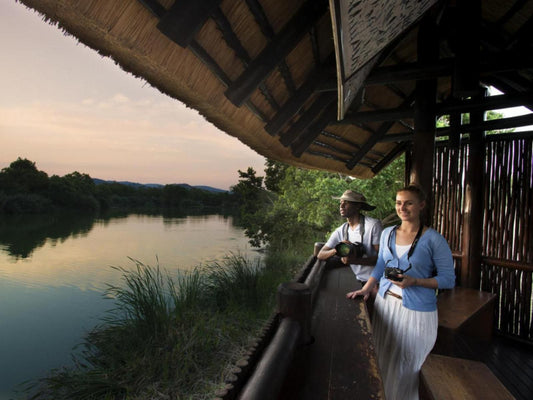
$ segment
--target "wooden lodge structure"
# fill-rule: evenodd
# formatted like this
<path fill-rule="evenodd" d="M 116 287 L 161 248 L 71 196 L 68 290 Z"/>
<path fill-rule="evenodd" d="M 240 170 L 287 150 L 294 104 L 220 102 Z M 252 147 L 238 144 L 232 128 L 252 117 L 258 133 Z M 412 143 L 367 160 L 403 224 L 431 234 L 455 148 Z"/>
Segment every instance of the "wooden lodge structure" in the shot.
<path fill-rule="evenodd" d="M 487 120 L 487 112 L 519 106 L 533 109 L 533 0 L 190 0 L 18 0 L 52 23 L 166 94 L 197 110 L 220 130 L 235 137 L 265 157 L 300 167 L 332 171 L 360 178 L 372 178 L 392 160 L 405 153 L 407 178 L 422 185 L 431 196 L 431 212 L 427 220 L 446 237 L 454 254 L 458 289 L 439 294 L 440 323 L 438 345 L 422 370 L 421 388 L 424 398 L 533 398 L 533 168 L 533 114 Z M 298 398 L 307 399 L 384 399 L 378 370 L 373 354 L 370 320 L 362 301 L 345 302 L 344 293 L 355 285 L 342 269 L 327 270 L 313 255 L 295 280 L 279 288 L 280 307 L 246 357 L 238 361 L 225 389 L 217 394 L 224 399 Z M 445 116 L 446 123 L 436 128 L 436 119 Z"/>

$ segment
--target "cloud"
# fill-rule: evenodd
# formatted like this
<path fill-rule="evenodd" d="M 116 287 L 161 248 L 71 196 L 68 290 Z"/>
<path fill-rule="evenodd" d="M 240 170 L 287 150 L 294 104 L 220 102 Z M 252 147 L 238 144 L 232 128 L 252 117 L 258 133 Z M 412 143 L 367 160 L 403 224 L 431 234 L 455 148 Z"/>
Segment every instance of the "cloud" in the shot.
<path fill-rule="evenodd" d="M 0 162 L 7 164 L 23 154 L 48 173 L 62 175 L 76 170 L 102 179 L 135 180 L 142 182 L 202 184 L 226 188 L 238 182 L 237 170 L 252 166 L 261 172 L 265 160 L 236 139 L 220 131 L 197 113 L 187 109 L 180 103 L 170 98 L 133 100 L 120 92 L 104 99 L 85 98 L 75 102 L 35 102 L 26 106 L 0 107 L 0 138 L 4 144 L 9 144 L 0 155 Z M 52 169 L 49 173 L 42 165 L 49 165 Z"/>

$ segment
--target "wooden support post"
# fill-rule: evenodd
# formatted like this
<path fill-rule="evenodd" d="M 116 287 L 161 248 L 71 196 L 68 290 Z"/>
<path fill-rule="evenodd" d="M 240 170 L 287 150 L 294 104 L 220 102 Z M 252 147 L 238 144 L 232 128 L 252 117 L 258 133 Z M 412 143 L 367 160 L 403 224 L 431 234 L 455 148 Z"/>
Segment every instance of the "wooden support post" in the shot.
<path fill-rule="evenodd" d="M 477 129 L 470 132 L 469 156 L 465 180 L 464 207 L 463 210 L 463 232 L 461 278 L 461 286 L 480 289 L 482 237 L 484 183 L 485 131 Z M 480 124 L 484 118 L 484 112 L 475 112 L 470 115 L 472 125 Z"/>
<path fill-rule="evenodd" d="M 431 197 L 434 171 L 433 165 L 434 161 L 435 134 L 436 122 L 436 79 L 417 81 L 415 92 L 414 133 L 412 159 L 412 166 L 410 174 L 410 182 L 420 185 L 427 195 L 426 213 L 423 217 L 426 224 L 431 224 L 432 196 Z M 418 35 L 418 62 L 428 62 L 435 61 L 438 57 L 438 39 L 435 34 L 436 30 L 431 19 L 426 18 L 421 25 Z"/>
<path fill-rule="evenodd" d="M 299 343 L 303 344 L 311 342 L 311 336 L 310 332 L 311 326 L 311 316 L 312 312 L 311 291 L 307 284 L 295 282 L 287 282 L 279 285 L 277 294 L 278 310 L 282 317 L 286 318 L 290 318 L 298 322 L 302 327 Z"/>

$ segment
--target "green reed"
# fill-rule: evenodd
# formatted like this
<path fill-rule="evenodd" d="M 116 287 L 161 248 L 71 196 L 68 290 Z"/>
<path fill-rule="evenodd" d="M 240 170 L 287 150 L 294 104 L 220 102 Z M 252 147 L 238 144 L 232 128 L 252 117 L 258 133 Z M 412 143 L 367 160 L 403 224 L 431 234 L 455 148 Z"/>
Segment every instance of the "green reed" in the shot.
<path fill-rule="evenodd" d="M 297 261 L 292 257 L 284 259 L 279 254 L 274 257 L 266 257 L 265 263 L 253 262 L 241 256 L 231 254 L 222 260 L 200 266 L 191 271 L 182 271 L 172 276 L 157 265 L 152 267 L 133 259 L 134 269 L 117 268 L 122 274 L 122 284 L 108 287 L 106 296 L 114 301 L 115 306 L 85 338 L 81 346 L 81 356 L 75 359 L 75 368 L 50 371 L 49 376 L 27 387 L 32 399 L 78 400 L 106 399 L 212 399 L 214 390 L 222 385 L 225 372 L 244 350 L 246 346 L 273 311 L 276 289 L 280 282 L 289 280 L 302 260 Z"/>

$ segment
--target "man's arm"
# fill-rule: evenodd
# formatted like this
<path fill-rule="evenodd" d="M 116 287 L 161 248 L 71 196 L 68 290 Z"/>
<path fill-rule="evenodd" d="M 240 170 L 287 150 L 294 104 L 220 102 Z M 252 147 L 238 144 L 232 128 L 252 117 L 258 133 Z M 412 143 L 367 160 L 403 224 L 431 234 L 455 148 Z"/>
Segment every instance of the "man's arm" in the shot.
<path fill-rule="evenodd" d="M 336 249 L 325 246 L 323 246 L 316 257 L 320 260 L 325 260 L 333 256 L 334 255 L 336 255 Z"/>
<path fill-rule="evenodd" d="M 342 260 L 345 264 L 352 264 L 368 266 L 373 266 L 376 264 L 377 260 L 377 254 L 376 256 L 368 257 L 364 257 L 358 258 L 353 256 L 347 257 L 343 257 Z M 372 245 L 376 251 L 376 254 L 379 253 L 379 244 L 376 244 Z"/>

